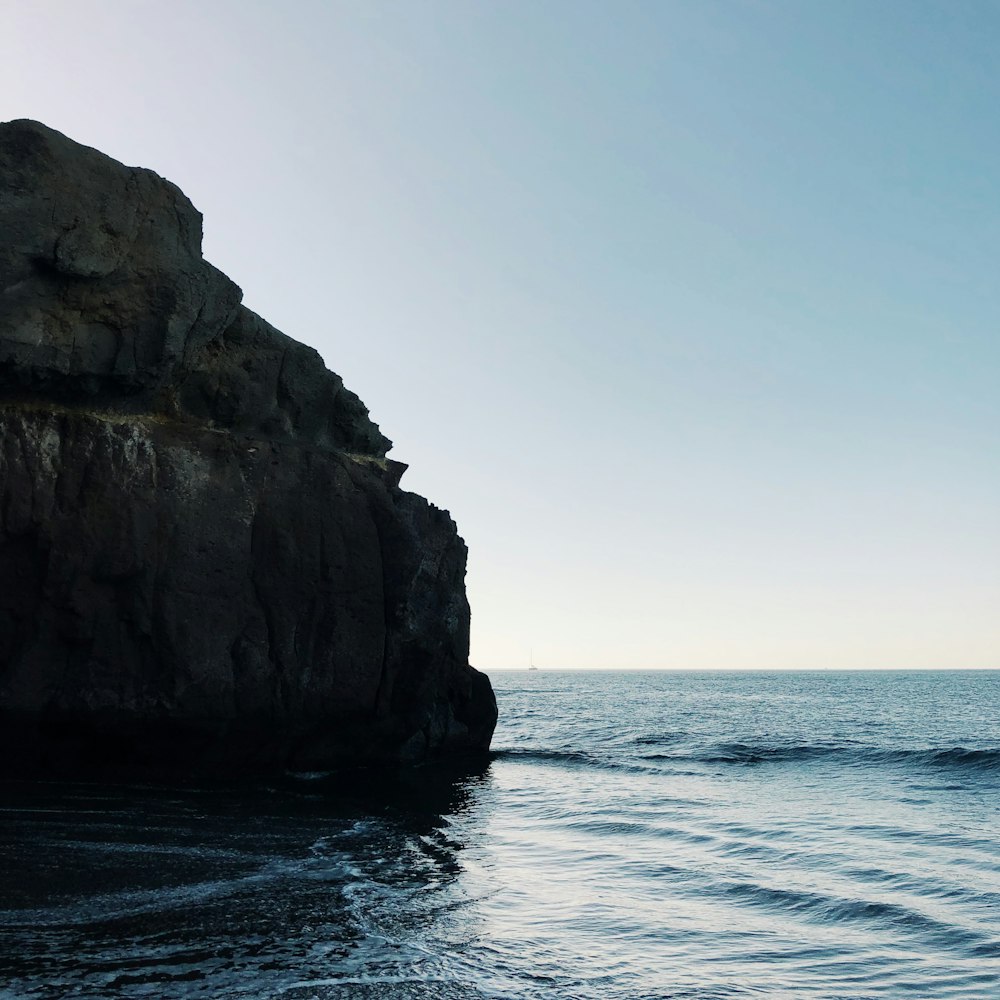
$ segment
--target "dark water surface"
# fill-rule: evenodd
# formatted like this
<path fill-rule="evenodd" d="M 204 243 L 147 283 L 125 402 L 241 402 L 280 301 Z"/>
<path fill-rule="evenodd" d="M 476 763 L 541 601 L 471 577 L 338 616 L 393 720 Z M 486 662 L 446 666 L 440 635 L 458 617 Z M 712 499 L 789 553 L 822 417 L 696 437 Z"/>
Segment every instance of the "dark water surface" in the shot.
<path fill-rule="evenodd" d="M 787 998 L 791 1000 L 893 998 L 1000 998 L 1000 673 L 565 673 L 520 671 L 494 674 L 501 714 L 492 762 L 470 776 L 422 768 L 383 787 L 314 775 L 256 789 L 17 784 L 0 786 L 0 998 L 71 997 L 370 998 Z"/>

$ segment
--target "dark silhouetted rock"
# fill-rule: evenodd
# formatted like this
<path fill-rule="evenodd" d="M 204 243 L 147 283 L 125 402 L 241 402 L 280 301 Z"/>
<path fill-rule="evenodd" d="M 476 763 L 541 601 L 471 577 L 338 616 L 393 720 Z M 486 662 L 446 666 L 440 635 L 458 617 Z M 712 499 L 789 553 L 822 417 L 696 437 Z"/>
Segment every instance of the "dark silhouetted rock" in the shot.
<path fill-rule="evenodd" d="M 149 170 L 128 168 L 35 122 L 0 124 L 0 749 L 7 774 L 68 766 L 247 771 L 276 767 L 321 768 L 344 763 L 420 759 L 434 754 L 487 749 L 497 717 L 490 681 L 468 665 L 469 611 L 464 588 L 466 549 L 449 515 L 397 486 L 405 465 L 385 459 L 389 444 L 358 399 L 310 348 L 289 339 L 240 304 L 241 290 L 201 257 L 201 217 L 178 188 Z"/>

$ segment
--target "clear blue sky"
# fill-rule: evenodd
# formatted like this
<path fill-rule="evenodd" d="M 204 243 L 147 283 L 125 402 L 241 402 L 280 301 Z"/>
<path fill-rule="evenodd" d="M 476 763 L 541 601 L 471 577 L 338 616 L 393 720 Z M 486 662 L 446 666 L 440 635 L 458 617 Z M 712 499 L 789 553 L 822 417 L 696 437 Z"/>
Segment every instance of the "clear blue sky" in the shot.
<path fill-rule="evenodd" d="M 451 511 L 469 545 L 474 663 L 487 668 L 537 664 L 555 667 L 1000 667 L 1000 116 L 1000 4 L 989 2 L 767 2 L 472 2 L 146 2 L 41 0 L 5 11 L 0 97 L 3 118 L 35 117 L 128 163 L 152 167 L 179 184 L 206 216 L 205 254 L 244 287 L 246 303 L 289 334 L 314 346 L 361 396 L 410 468 L 403 484 Z"/>

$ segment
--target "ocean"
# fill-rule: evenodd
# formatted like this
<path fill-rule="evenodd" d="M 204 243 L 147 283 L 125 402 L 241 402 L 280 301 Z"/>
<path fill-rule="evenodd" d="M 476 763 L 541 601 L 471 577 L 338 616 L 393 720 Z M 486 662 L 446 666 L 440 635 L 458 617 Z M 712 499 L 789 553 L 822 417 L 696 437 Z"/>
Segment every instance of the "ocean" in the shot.
<path fill-rule="evenodd" d="M 297 774 L 265 785 L 175 787 L 81 784 L 4 784 L 0 831 L 0 994 L 1 998 L 284 998 L 288 1000 L 471 998 L 883 1000 L 889 998 L 994 1000 L 1000 996 L 1000 672 L 566 672 L 521 670 L 492 673 L 501 715 L 490 760 L 472 769 L 430 766 L 388 775 Z"/>

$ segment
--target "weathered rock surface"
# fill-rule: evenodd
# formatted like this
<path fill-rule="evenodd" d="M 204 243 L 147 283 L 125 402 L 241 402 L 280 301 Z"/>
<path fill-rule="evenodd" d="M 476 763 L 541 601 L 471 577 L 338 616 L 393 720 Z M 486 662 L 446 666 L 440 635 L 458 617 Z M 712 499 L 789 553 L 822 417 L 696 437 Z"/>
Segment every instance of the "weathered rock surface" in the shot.
<path fill-rule="evenodd" d="M 497 717 L 490 681 L 468 665 L 469 611 L 464 588 L 466 549 L 449 515 L 397 486 L 404 466 L 384 458 L 390 446 L 361 403 L 311 349 L 292 340 L 240 305 L 241 289 L 201 257 L 201 217 L 178 188 L 149 170 L 128 168 L 35 122 L 0 124 L 0 760 L 6 773 L 78 763 L 160 769 L 256 770 L 273 767 L 309 768 L 487 749 Z"/>

